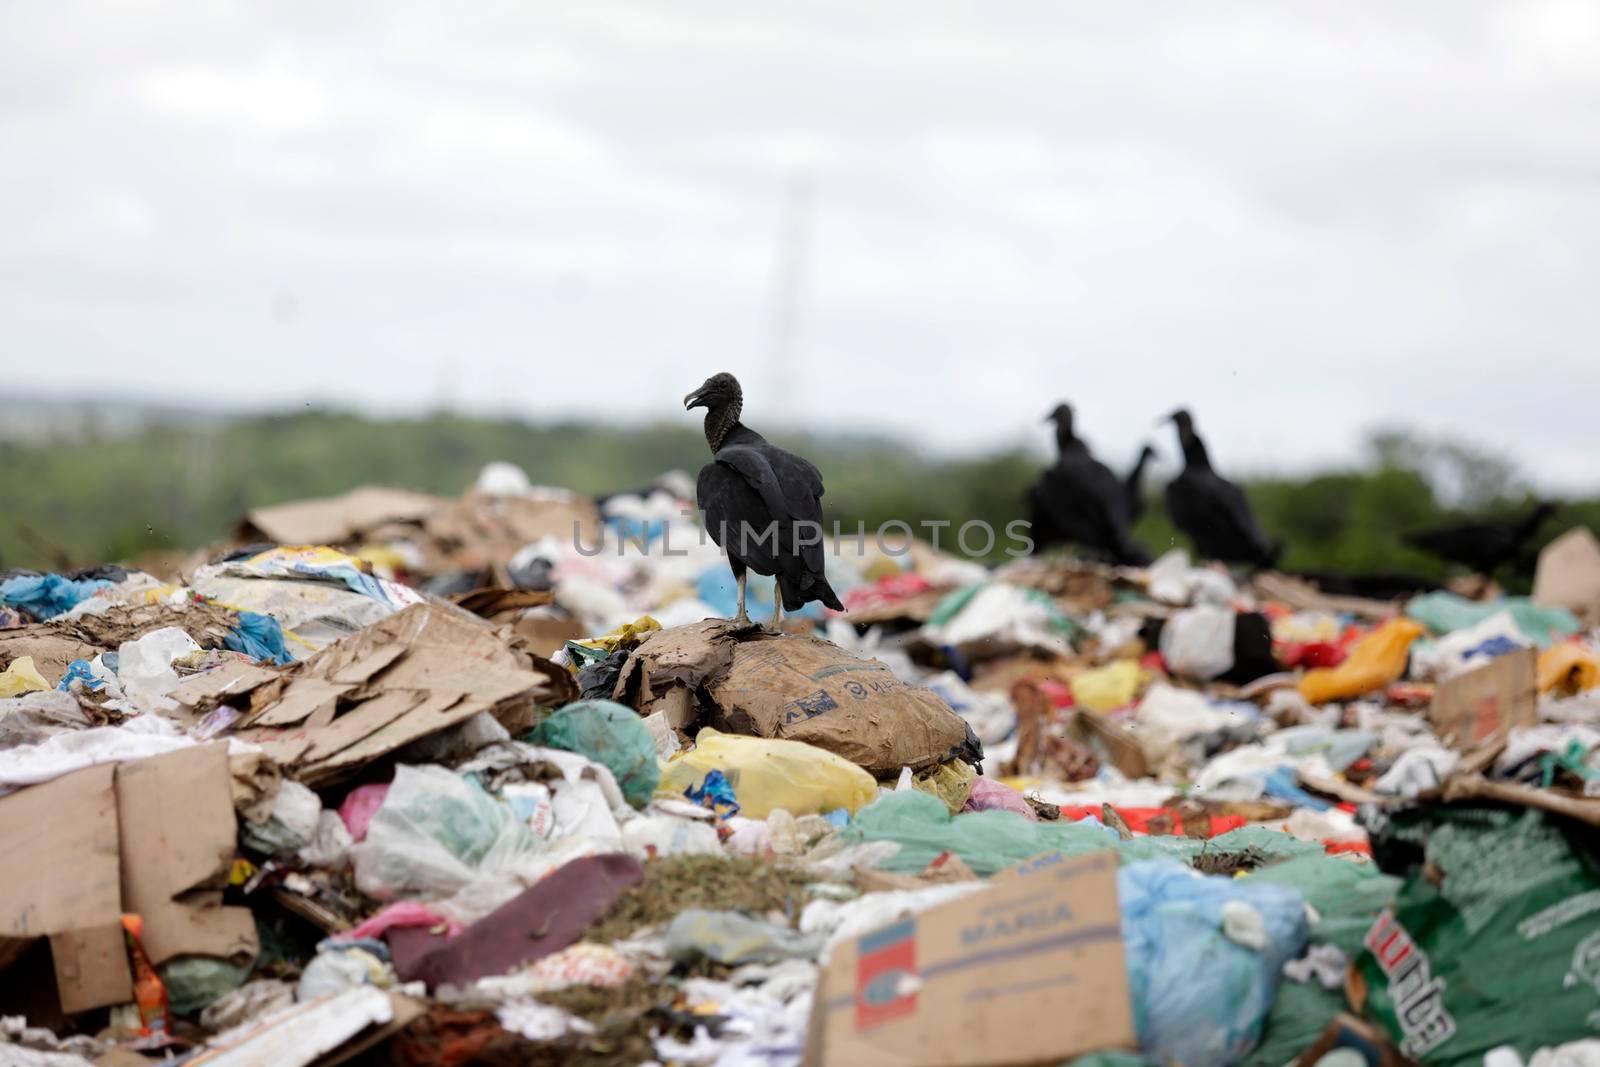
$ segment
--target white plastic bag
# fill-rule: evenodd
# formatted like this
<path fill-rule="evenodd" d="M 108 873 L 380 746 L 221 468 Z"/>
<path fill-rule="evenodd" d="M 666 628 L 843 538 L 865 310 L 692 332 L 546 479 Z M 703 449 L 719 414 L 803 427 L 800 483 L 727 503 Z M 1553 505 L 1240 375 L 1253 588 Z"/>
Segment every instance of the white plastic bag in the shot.
<path fill-rule="evenodd" d="M 119 682 L 129 698 L 138 703 L 165 696 L 179 685 L 178 676 L 171 666 L 174 660 L 201 651 L 200 646 L 183 630 L 176 627 L 166 627 L 149 633 L 133 641 L 124 642 L 119 646 L 117 674 Z"/>
<path fill-rule="evenodd" d="M 629 822 L 622 832 L 623 846 L 633 855 L 642 859 L 690 854 L 718 855 L 724 853 L 716 828 L 704 821 L 663 814 L 647 814 Z"/>
<path fill-rule="evenodd" d="M 372 817 L 365 840 L 351 849 L 359 889 L 379 899 L 419 898 L 432 899 L 453 895 L 485 872 L 509 865 L 517 858 L 538 851 L 540 842 L 506 805 L 469 780 L 440 767 L 399 765 L 385 800 Z"/>
<path fill-rule="evenodd" d="M 1176 674 L 1201 680 L 1209 680 L 1227 672 L 1234 666 L 1234 631 L 1236 615 L 1231 609 L 1206 605 L 1181 610 L 1167 620 L 1161 631 L 1159 649 L 1168 669 Z"/>

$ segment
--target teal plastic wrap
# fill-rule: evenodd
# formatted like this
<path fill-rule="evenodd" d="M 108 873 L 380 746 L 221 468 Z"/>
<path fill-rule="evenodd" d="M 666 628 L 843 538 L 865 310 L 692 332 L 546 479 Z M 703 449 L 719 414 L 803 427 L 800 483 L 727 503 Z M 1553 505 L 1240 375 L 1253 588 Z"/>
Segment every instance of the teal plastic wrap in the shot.
<path fill-rule="evenodd" d="M 637 809 L 648 804 L 660 780 L 655 742 L 640 716 L 630 708 L 606 700 L 585 700 L 566 705 L 547 718 L 523 739 L 531 743 L 578 753 L 610 769 L 629 804 Z"/>
<path fill-rule="evenodd" d="M 909 873 L 919 871 L 945 850 L 957 855 L 982 877 L 1044 853 L 1058 851 L 1070 856 L 1105 849 L 1116 841 L 1115 834 L 1096 824 L 1032 822 L 1008 811 L 973 812 L 952 816 L 940 798 L 914 790 L 887 795 L 861 810 L 844 835 L 856 841 L 890 840 L 901 844 L 901 852 L 880 866 L 889 871 Z"/>
<path fill-rule="evenodd" d="M 1502 612 L 1509 612 L 1518 628 L 1530 640 L 1542 647 L 1547 647 L 1555 640 L 1579 631 L 1580 624 L 1570 611 L 1563 608 L 1540 607 L 1525 597 L 1509 597 L 1489 602 L 1472 601 L 1448 592 L 1432 592 L 1412 599 L 1407 605 L 1406 614 L 1427 626 L 1437 634 L 1443 635 L 1475 625 L 1485 619 Z"/>

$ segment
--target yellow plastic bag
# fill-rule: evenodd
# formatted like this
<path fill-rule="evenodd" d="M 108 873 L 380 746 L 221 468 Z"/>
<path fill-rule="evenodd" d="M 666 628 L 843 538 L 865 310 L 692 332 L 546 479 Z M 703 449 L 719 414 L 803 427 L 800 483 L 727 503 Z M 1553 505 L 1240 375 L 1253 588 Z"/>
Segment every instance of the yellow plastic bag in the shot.
<path fill-rule="evenodd" d="M 697 734 L 695 747 L 676 754 L 665 764 L 657 794 L 680 799 L 687 788 L 699 786 L 710 771 L 720 769 L 734 789 L 742 817 L 764 820 L 772 810 L 785 809 L 792 815 L 821 814 L 843 807 L 853 813 L 878 798 L 877 784 L 865 770 L 837 755 L 801 742 L 730 735 L 706 727 Z"/>
<path fill-rule="evenodd" d="M 1136 659 L 1123 659 L 1104 667 L 1082 671 L 1069 678 L 1068 685 L 1076 705 L 1094 711 L 1104 713 L 1129 705 L 1134 700 L 1143 674 Z"/>
<path fill-rule="evenodd" d="M 961 811 L 971 793 L 977 777 L 976 771 L 968 764 L 957 759 L 941 764 L 936 764 L 915 775 L 912 781 L 913 787 L 936 796 L 945 803 L 953 815 Z"/>
<path fill-rule="evenodd" d="M 28 692 L 50 689 L 50 685 L 37 670 L 31 656 L 23 656 L 14 660 L 4 672 L 0 672 L 0 698 L 12 698 Z"/>
<path fill-rule="evenodd" d="M 661 629 L 659 622 L 649 615 L 644 615 L 632 622 L 623 624 L 601 636 L 579 640 L 573 643 L 591 648 L 601 649 L 609 653 L 634 646 L 647 634 Z"/>
<path fill-rule="evenodd" d="M 1540 654 L 1537 663 L 1537 688 L 1542 693 L 1559 692 L 1565 694 L 1575 694 L 1600 685 L 1600 657 L 1590 650 L 1573 642 L 1563 641 L 1554 645 Z"/>
<path fill-rule="evenodd" d="M 1413 641 L 1425 631 L 1422 625 L 1408 618 L 1401 617 L 1392 620 L 1365 636 L 1355 645 L 1347 659 L 1336 667 L 1312 669 L 1300 680 L 1299 691 L 1312 704 L 1357 697 L 1384 687 L 1399 678 L 1406 666 L 1408 650 Z"/>

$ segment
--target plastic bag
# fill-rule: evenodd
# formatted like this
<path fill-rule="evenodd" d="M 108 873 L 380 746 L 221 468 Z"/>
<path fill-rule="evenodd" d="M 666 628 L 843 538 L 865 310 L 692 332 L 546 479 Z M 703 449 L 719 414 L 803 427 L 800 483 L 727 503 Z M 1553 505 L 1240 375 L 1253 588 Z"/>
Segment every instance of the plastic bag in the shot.
<path fill-rule="evenodd" d="M 146 634 L 135 640 L 123 642 L 118 649 L 117 677 L 128 696 L 135 699 L 164 696 L 179 685 L 179 679 L 171 664 L 177 659 L 202 650 L 188 633 L 177 627 L 166 627 Z"/>
<path fill-rule="evenodd" d="M 1491 602 L 1472 601 L 1449 592 L 1432 592 L 1412 599 L 1406 606 L 1406 615 L 1418 620 L 1435 633 L 1446 634 L 1472 626 L 1499 612 L 1508 611 L 1526 638 L 1544 648 L 1556 639 L 1577 632 L 1581 626 L 1570 611 L 1559 607 L 1540 607 L 1527 597 L 1509 597 Z"/>
<path fill-rule="evenodd" d="M 974 782 L 968 799 L 963 810 L 969 812 L 996 811 L 1007 811 L 1020 815 L 1030 821 L 1038 821 L 1036 813 L 1020 792 L 990 778 L 984 777 Z"/>
<path fill-rule="evenodd" d="M 10 698 L 19 696 L 24 693 L 49 690 L 51 684 L 37 671 L 32 656 L 22 656 L 12 661 L 6 669 L 0 673 L 0 698 Z"/>
<path fill-rule="evenodd" d="M 39 620 L 50 619 L 69 610 L 101 589 L 109 588 L 113 583 L 103 579 L 73 580 L 57 574 L 17 575 L 0 582 L 0 605 L 17 607 Z"/>
<path fill-rule="evenodd" d="M 1383 873 L 1372 864 L 1353 862 L 1324 854 L 1308 854 L 1258 868 L 1244 878 L 1247 884 L 1277 884 L 1297 890 L 1317 914 L 1309 929 L 1312 943 L 1326 943 L 1334 945 L 1353 958 L 1360 949 L 1362 938 L 1380 913 L 1391 905 L 1401 885 L 1401 879 Z"/>
<path fill-rule="evenodd" d="M 1471 805 L 1406 809 L 1393 814 L 1375 835 L 1374 858 L 1406 879 L 1393 908 L 1379 916 L 1365 936 L 1356 964 L 1369 989 L 1366 1015 L 1382 1024 L 1407 1056 L 1433 1064 L 1478 1064 L 1493 1047 L 1511 1045 L 1526 1058 L 1539 1046 L 1590 1036 L 1600 1008 L 1600 861 L 1593 855 L 1591 830 L 1540 811 Z"/>
<path fill-rule="evenodd" d="M 223 641 L 224 648 L 242 653 L 257 661 L 286 666 L 294 661 L 287 649 L 283 630 L 278 620 L 269 615 L 242 610 L 238 615 L 239 623 Z"/>
<path fill-rule="evenodd" d="M 365 840 L 351 849 L 359 889 L 384 901 L 398 897 L 438 898 L 456 893 L 482 872 L 506 865 L 537 848 L 536 839 L 507 806 L 470 780 L 439 767 L 399 765 L 382 806 L 372 815 Z"/>
<path fill-rule="evenodd" d="M 781 807 L 794 815 L 824 813 L 842 807 L 854 813 L 873 802 L 877 795 L 877 784 L 864 770 L 843 758 L 802 742 L 728 735 L 706 727 L 697 735 L 695 748 L 679 753 L 664 767 L 659 791 L 677 797 L 700 783 L 711 770 L 721 770 L 734 787 L 742 815 L 763 820 L 771 811 Z M 928 796 L 929 800 L 943 810 L 943 803 Z"/>
<path fill-rule="evenodd" d="M 300 849 L 297 854 L 299 860 L 304 866 L 315 869 L 333 869 L 342 867 L 348 859 L 349 851 L 354 842 L 337 812 L 325 810 L 319 813 L 316 832 L 312 840 Z"/>
<path fill-rule="evenodd" d="M 805 934 L 733 911 L 719 911 L 691 908 L 680 912 L 668 926 L 665 936 L 667 956 L 685 962 L 703 957 L 725 964 L 772 963 L 791 958 L 814 959 L 821 950 L 822 939 L 815 935 Z"/>
<path fill-rule="evenodd" d="M 165 988 L 171 1012 L 185 1016 L 199 1011 L 242 985 L 251 972 L 250 966 L 237 964 L 225 959 L 200 956 L 180 956 L 159 966 L 157 970 Z"/>
<path fill-rule="evenodd" d="M 1410 644 L 1424 631 L 1422 625 L 1410 618 L 1396 618 L 1363 637 L 1339 667 L 1312 669 L 1299 682 L 1299 691 L 1312 704 L 1353 698 L 1384 687 L 1399 678 L 1405 669 Z"/>
<path fill-rule="evenodd" d="M 706 821 L 664 814 L 643 816 L 629 821 L 622 834 L 623 844 L 627 851 L 641 859 L 646 859 L 688 854 L 695 855 L 722 855 L 724 850 L 716 828 Z"/>
<path fill-rule="evenodd" d="M 976 873 L 985 877 L 999 870 L 1044 853 L 1058 850 L 1069 856 L 1106 848 L 1116 836 L 1101 826 L 1088 824 L 1031 822 L 1009 811 L 983 811 L 952 816 L 939 799 L 915 790 L 888 794 L 859 812 L 854 823 L 840 834 L 846 841 L 894 841 L 901 845 L 900 852 L 880 864 L 881 869 L 902 873 L 918 873 L 943 851 L 955 852 Z"/>
<path fill-rule="evenodd" d="M 953 814 L 963 810 L 974 790 L 975 783 L 980 780 L 972 766 L 958 759 L 929 767 L 914 776 L 912 782 L 913 787 L 940 798 Z"/>
<path fill-rule="evenodd" d="M 1230 608 L 1205 605 L 1179 611 L 1167 620 L 1161 631 L 1158 648 L 1168 669 L 1176 674 L 1198 679 L 1211 679 L 1228 672 L 1234 665 L 1234 642 L 1235 614 Z"/>
<path fill-rule="evenodd" d="M 349 792 L 339 806 L 338 813 L 350 834 L 353 841 L 359 843 L 365 839 L 372 816 L 381 806 L 390 788 L 389 783 L 378 783 L 358 786 Z"/>
<path fill-rule="evenodd" d="M 1224 1067 L 1239 1060 L 1257 1043 L 1273 1001 L 1283 964 L 1299 955 L 1308 939 L 1304 905 L 1299 893 L 1283 886 L 1199 875 L 1176 863 L 1162 861 L 1127 865 L 1118 870 L 1118 889 L 1131 995 L 1141 1051 L 1157 1061 L 1181 1063 L 1188 1067 Z"/>
<path fill-rule="evenodd" d="M 579 753 L 606 766 L 611 770 L 629 803 L 637 809 L 647 805 L 660 780 L 655 740 L 639 715 L 631 709 L 608 700 L 585 700 L 567 705 L 547 718 L 525 738 L 532 743 Z"/>
<path fill-rule="evenodd" d="M 1541 693 L 1558 692 L 1567 695 L 1582 692 L 1600 685 L 1600 659 L 1592 650 L 1572 642 L 1560 642 L 1539 655 L 1537 663 L 1537 685 Z"/>
<path fill-rule="evenodd" d="M 318 836 L 319 821 L 322 810 L 320 800 L 312 790 L 293 780 L 284 780 L 281 784 L 270 815 L 264 822 L 257 823 L 247 820 L 241 822 L 240 841 L 244 846 L 269 856 L 297 851 L 312 843 Z"/>
<path fill-rule="evenodd" d="M 1134 701 L 1143 673 L 1137 660 L 1128 659 L 1118 661 L 1104 667 L 1082 671 L 1072 676 L 1067 683 L 1076 706 L 1103 713 L 1127 706 Z"/>

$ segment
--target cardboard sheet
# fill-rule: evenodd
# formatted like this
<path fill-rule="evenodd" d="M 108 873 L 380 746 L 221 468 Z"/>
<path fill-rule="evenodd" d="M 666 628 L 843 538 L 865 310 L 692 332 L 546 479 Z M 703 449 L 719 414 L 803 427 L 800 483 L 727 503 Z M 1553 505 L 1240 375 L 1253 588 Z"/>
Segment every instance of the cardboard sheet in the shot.
<path fill-rule="evenodd" d="M 121 844 L 123 909 L 144 916 L 143 946 L 156 967 L 177 956 L 194 954 L 220 957 L 253 956 L 259 947 L 253 916 L 247 907 L 222 907 L 222 893 L 236 848 L 236 822 L 226 744 L 216 744 L 192 747 L 117 767 L 116 793 Z"/>
<path fill-rule="evenodd" d="M 6 857 L 6 875 L 0 879 L 0 937 L 25 941 L 49 936 L 61 1006 L 70 1013 L 126 999 L 131 990 L 131 974 L 122 939 L 118 820 L 115 786 L 116 766 L 99 765 L 11 794 L 0 801 L 0 846 Z"/>
<path fill-rule="evenodd" d="M 1067 859 L 1054 855 L 994 876 L 990 888 L 837 945 L 821 973 L 805 1062 L 830 1067 L 859 1064 L 947 1067 L 1060 1062 L 1089 1051 L 1134 1048 L 1136 1044 L 1120 928 L 1113 852 L 1103 852 Z"/>
<path fill-rule="evenodd" d="M 1541 606 L 1567 608 L 1591 624 L 1600 620 L 1600 542 L 1588 527 L 1576 527 L 1547 544 L 1538 556 L 1532 599 Z"/>
<path fill-rule="evenodd" d="M 1537 652 L 1529 647 L 1498 656 L 1483 666 L 1445 680 L 1437 685 L 1428 718 L 1443 743 L 1464 751 L 1503 741 L 1511 728 L 1535 725 L 1537 718 L 1536 668 Z"/>
<path fill-rule="evenodd" d="M 407 490 L 368 485 L 337 496 L 297 501 L 251 510 L 241 524 L 241 533 L 247 540 L 257 535 L 280 544 L 338 544 L 355 538 L 365 531 L 392 522 L 419 522 L 446 503 L 445 499 Z"/>
<path fill-rule="evenodd" d="M 563 691 L 547 674 L 531 667 L 529 657 L 509 647 L 501 633 L 466 613 L 427 603 L 407 608 L 325 648 L 253 693 L 251 717 L 237 736 L 266 747 L 276 761 L 296 768 L 295 777 L 313 787 L 342 778 L 389 752 L 486 711 Z"/>
<path fill-rule="evenodd" d="M 49 938 L 58 993 L 63 1009 L 71 1013 L 131 1000 L 133 986 L 119 922 L 124 912 L 145 917 L 144 945 L 155 965 L 182 954 L 248 958 L 259 949 L 251 911 L 222 905 L 222 891 L 235 849 L 233 782 L 225 744 L 184 748 L 133 763 L 95 766 L 0 798 L 0 849 L 7 858 L 7 872 L 0 880 L 0 937 L 11 939 Z"/>

